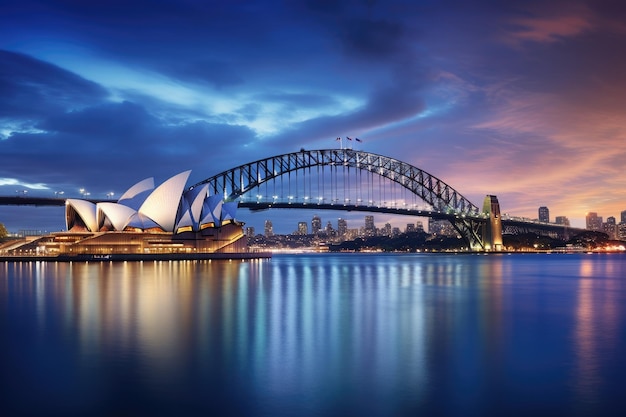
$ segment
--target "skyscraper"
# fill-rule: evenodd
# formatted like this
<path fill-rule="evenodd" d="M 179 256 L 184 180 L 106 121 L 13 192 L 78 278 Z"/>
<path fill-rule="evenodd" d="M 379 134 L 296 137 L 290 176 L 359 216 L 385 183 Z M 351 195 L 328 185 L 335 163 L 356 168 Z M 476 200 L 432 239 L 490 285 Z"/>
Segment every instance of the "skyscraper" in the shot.
<path fill-rule="evenodd" d="M 538 208 L 538 218 L 540 222 L 549 223 L 550 219 L 549 221 L 550 216 L 549 215 L 549 211 L 548 207 L 542 206 Z"/>
<path fill-rule="evenodd" d="M 298 225 L 298 229 L 297 233 L 300 235 L 307 235 L 308 233 L 308 224 L 305 222 L 299 222 Z"/>
<path fill-rule="evenodd" d="M 273 225 L 271 221 L 270 220 L 266 220 L 264 226 L 264 233 L 266 237 L 270 237 L 274 235 L 273 229 Z"/>
<path fill-rule="evenodd" d="M 339 218 L 338 221 L 338 235 L 340 236 L 344 236 L 347 232 L 348 231 L 347 222 L 345 219 Z"/>
<path fill-rule="evenodd" d="M 608 217 L 606 222 L 602 224 L 602 231 L 608 235 L 609 239 L 615 239 L 617 235 L 617 226 L 615 217 L 611 216 L 609 217 Z"/>
<path fill-rule="evenodd" d="M 366 215 L 365 218 L 365 226 L 364 230 L 366 236 L 374 236 L 376 235 L 376 231 L 374 223 L 374 216 L 370 215 Z"/>
<path fill-rule="evenodd" d="M 311 222 L 311 226 L 312 234 L 315 235 L 319 234 L 322 228 L 322 223 L 321 219 L 318 215 L 314 215 Z"/>
<path fill-rule="evenodd" d="M 622 223 L 626 223 L 626 210 L 621 212 L 621 218 L 620 222 Z"/>
<path fill-rule="evenodd" d="M 586 230 L 601 231 L 602 229 L 602 217 L 598 216 L 596 212 L 589 212 L 586 216 Z"/>
<path fill-rule="evenodd" d="M 334 230 L 330 221 L 328 221 L 326 226 L 325 229 L 325 233 L 330 237 L 335 235 L 335 230 Z"/>

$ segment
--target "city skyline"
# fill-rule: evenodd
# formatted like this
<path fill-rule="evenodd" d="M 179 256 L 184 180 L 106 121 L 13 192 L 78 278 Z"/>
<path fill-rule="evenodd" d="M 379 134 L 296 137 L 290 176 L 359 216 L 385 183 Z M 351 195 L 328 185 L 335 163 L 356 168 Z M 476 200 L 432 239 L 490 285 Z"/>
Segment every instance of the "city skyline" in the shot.
<path fill-rule="evenodd" d="M 264 222 L 264 231 L 258 234 L 270 235 L 287 235 L 291 234 L 304 235 L 310 234 L 308 227 L 310 222 L 312 235 L 316 235 L 320 232 L 324 232 L 329 227 L 340 235 L 349 230 L 359 232 L 363 235 L 367 235 L 374 231 L 379 232 L 386 228 L 396 229 L 401 233 L 420 230 L 432 233 L 438 233 L 443 228 L 447 229 L 447 233 L 456 234 L 451 223 L 445 220 L 436 220 L 432 218 L 411 216 L 395 216 L 406 219 L 405 223 L 396 223 L 392 226 L 389 221 L 377 221 L 375 216 L 362 213 L 359 218 L 353 218 L 350 223 L 343 217 L 333 218 L 337 227 L 333 226 L 332 220 L 326 220 L 316 213 L 312 217 L 310 221 L 299 219 L 296 226 L 286 232 L 275 232 L 272 221 L 267 219 Z M 620 213 L 619 223 L 615 216 L 609 216 L 604 223 L 603 217 L 594 212 L 587 213 L 585 227 L 580 229 L 592 231 L 599 231 L 607 233 L 611 239 L 626 237 L 626 209 Z M 554 221 L 550 221 L 548 207 L 543 206 L 538 208 L 538 218 L 524 220 L 544 223 L 549 223 L 571 227 L 569 220 L 566 216 L 555 216 Z M 253 226 L 247 226 L 247 231 L 253 231 L 257 229 Z M 328 226 L 322 227 L 325 221 Z M 383 218 L 386 215 L 378 213 Z M 434 224 L 436 230 L 431 230 Z M 384 224 L 383 228 L 378 226 Z M 286 226 L 285 231 L 290 227 Z"/>
<path fill-rule="evenodd" d="M 619 53 L 626 45 L 626 9 L 613 2 L 518 1 L 495 4 L 486 1 L 421 3 L 389 2 L 295 2 L 198 3 L 193 1 L 109 2 L 105 5 L 23 0 L 7 2 L 0 17 L 0 90 L 4 98 L 0 104 L 0 196 L 24 192 L 41 196 L 79 195 L 79 189 L 95 198 L 110 198 L 134 183 L 153 174 L 159 181 L 184 170 L 193 169 L 191 184 L 239 164 L 292 151 L 338 147 L 335 137 L 360 138 L 350 144 L 359 149 L 400 159 L 444 180 L 477 205 L 488 194 L 497 195 L 504 214 L 536 218 L 538 206 L 549 206 L 551 217 L 566 216 L 574 227 L 584 227 L 587 213 L 618 218 L 626 206 L 623 196 L 626 180 L 621 172 L 626 161 L 626 135 L 623 110 L 626 100 L 625 59 Z M 10 229 L 59 229 L 63 222 L 62 209 L 0 207 L 0 221 Z M 271 213 L 277 231 L 292 224 L 303 213 L 283 211 Z M 260 230 L 267 214 L 241 211 L 241 219 Z M 381 215 L 382 223 L 403 224 L 408 220 Z"/>

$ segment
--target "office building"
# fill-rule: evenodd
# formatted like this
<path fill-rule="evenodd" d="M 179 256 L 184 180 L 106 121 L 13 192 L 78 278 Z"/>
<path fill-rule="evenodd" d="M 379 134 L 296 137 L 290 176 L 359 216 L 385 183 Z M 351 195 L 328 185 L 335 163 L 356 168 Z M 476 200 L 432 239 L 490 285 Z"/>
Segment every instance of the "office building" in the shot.
<path fill-rule="evenodd" d="M 586 216 L 586 228 L 587 230 L 596 231 L 601 231 L 602 229 L 602 217 L 600 216 L 595 212 L 589 212 Z"/>
<path fill-rule="evenodd" d="M 549 223 L 550 219 L 549 215 L 549 211 L 548 207 L 543 206 L 538 208 L 538 218 L 539 222 Z"/>
<path fill-rule="evenodd" d="M 314 215 L 311 222 L 312 227 L 311 230 L 313 235 L 318 235 L 322 228 L 322 223 L 321 219 L 318 215 Z"/>
<path fill-rule="evenodd" d="M 608 217 L 606 222 L 602 224 L 602 231 L 608 235 L 609 239 L 615 239 L 617 235 L 617 226 L 615 217 L 611 216 L 609 217 Z"/>
<path fill-rule="evenodd" d="M 348 231 L 347 221 L 345 219 L 339 218 L 337 223 L 338 223 L 337 229 L 338 231 L 338 235 L 341 236 L 345 236 Z"/>
<path fill-rule="evenodd" d="M 568 218 L 565 216 L 557 216 L 555 219 L 556 224 L 558 224 L 566 226 L 570 226 L 570 222 Z"/>
<path fill-rule="evenodd" d="M 264 234 L 266 237 L 270 237 L 274 235 L 273 226 L 272 221 L 268 220 L 266 220 L 264 226 Z"/>
<path fill-rule="evenodd" d="M 376 234 L 376 230 L 374 222 L 374 216 L 370 215 L 366 215 L 365 218 L 365 222 L 364 235 L 369 237 L 370 236 L 375 236 Z"/>

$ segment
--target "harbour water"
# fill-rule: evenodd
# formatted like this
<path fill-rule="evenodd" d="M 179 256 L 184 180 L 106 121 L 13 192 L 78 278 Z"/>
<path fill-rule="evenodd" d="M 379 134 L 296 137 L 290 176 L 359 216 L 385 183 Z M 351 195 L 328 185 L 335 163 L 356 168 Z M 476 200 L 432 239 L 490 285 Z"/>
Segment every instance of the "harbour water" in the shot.
<path fill-rule="evenodd" d="M 230 415 L 261 416 L 527 416 L 620 416 L 626 407 L 626 255 L 615 254 L 433 255 L 419 254 L 314 254 L 306 255 L 278 255 L 270 260 L 111 262 L 0 262 L 0 416 L 183 416 Z"/>

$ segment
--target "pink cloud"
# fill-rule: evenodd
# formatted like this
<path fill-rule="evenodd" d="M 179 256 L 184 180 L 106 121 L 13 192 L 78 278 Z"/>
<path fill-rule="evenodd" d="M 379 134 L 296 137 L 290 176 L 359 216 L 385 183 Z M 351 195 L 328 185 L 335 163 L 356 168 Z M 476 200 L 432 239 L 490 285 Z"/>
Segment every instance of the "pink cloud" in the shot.
<path fill-rule="evenodd" d="M 565 215 L 582 227 L 585 213 L 594 210 L 605 217 L 618 215 L 626 208 L 626 179 L 622 173 L 626 163 L 626 116 L 614 102 L 606 103 L 607 91 L 599 90 L 595 99 L 591 96 L 577 100 L 553 94 L 512 91 L 499 88 L 491 92 L 493 113 L 472 127 L 484 138 L 482 146 L 465 150 L 465 159 L 456 162 L 444 176 L 459 190 L 466 194 L 480 196 L 489 193 L 498 195 L 504 211 L 515 215 L 536 218 L 539 205 L 549 205 L 552 215 Z M 471 176 L 459 174 L 471 172 Z"/>
<path fill-rule="evenodd" d="M 534 18 L 517 19 L 513 23 L 516 27 L 511 34 L 512 38 L 518 41 L 545 42 L 555 42 L 567 37 L 576 36 L 593 28 L 593 26 L 589 19 L 584 16 L 570 15 L 568 16 L 561 16 Z"/>

